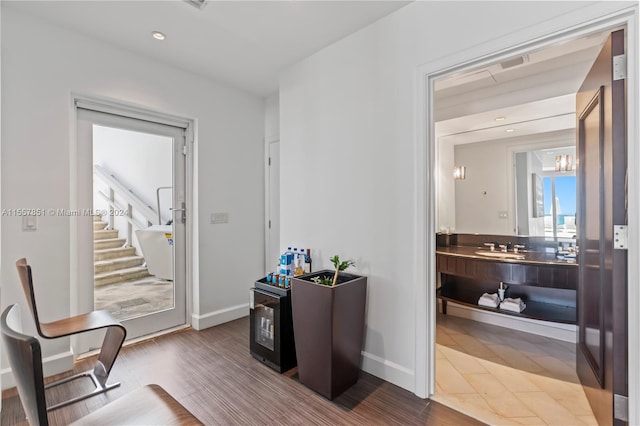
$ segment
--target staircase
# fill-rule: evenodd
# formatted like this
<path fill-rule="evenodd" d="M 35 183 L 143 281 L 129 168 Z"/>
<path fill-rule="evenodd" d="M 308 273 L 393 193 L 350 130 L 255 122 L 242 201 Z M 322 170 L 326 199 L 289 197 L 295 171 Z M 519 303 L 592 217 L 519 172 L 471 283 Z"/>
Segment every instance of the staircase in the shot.
<path fill-rule="evenodd" d="M 93 224 L 94 234 L 94 284 L 96 287 L 139 279 L 150 276 L 147 267 L 143 266 L 145 261 L 143 257 L 136 255 L 136 247 L 125 247 L 126 242 L 126 238 L 120 238 L 118 230 L 106 229 L 107 223 L 103 221 L 99 216 L 95 216 Z"/>

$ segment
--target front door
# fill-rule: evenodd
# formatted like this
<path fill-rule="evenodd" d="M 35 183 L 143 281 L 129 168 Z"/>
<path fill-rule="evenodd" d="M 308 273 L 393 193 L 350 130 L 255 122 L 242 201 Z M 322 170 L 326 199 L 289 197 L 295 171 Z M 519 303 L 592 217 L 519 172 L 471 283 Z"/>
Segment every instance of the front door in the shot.
<path fill-rule="evenodd" d="M 79 223 L 79 281 L 78 304 L 81 312 L 100 308 L 110 312 L 127 328 L 127 340 L 186 324 L 186 173 L 185 128 L 126 116 L 120 114 L 86 109 L 77 107 L 78 171 L 79 180 L 78 205 L 84 211 L 94 212 L 92 218 L 83 213 L 77 219 Z M 79 343 L 76 348 L 80 353 L 93 347 L 95 343 L 88 339 Z"/>
<path fill-rule="evenodd" d="M 624 54 L 624 30 L 619 30 L 611 34 L 584 81 L 576 97 L 578 163 L 578 225 L 579 257 L 577 372 L 599 424 L 624 424 L 626 416 L 624 408 L 627 391 L 627 251 L 613 247 L 620 239 L 614 230 L 614 225 L 626 225 L 626 185 L 625 80 L 614 74 L 614 57 Z"/>

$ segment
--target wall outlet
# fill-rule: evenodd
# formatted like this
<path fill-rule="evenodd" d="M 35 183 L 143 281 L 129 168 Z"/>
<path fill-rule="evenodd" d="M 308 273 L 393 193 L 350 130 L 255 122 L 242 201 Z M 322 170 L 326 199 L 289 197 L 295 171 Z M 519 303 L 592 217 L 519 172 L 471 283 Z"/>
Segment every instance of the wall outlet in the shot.
<path fill-rule="evenodd" d="M 210 223 L 213 224 L 224 224 L 228 223 L 228 213 L 224 212 L 220 213 L 213 213 L 211 214 Z"/>
<path fill-rule="evenodd" d="M 23 216 L 22 219 L 22 230 L 25 231 L 36 231 L 37 229 L 37 216 Z"/>
<path fill-rule="evenodd" d="M 508 214 L 507 211 L 499 211 L 498 216 L 501 219 L 506 219 L 508 218 Z"/>

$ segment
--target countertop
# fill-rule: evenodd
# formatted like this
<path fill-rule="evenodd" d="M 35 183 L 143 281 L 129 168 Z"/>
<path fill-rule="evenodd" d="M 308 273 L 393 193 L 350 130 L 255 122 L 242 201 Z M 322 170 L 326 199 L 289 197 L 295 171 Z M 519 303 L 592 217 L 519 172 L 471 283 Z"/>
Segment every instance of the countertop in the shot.
<path fill-rule="evenodd" d="M 524 257 L 524 259 L 514 259 L 486 256 L 476 253 L 481 252 L 500 254 L 501 252 L 497 250 L 492 252 L 485 247 L 459 246 L 451 246 L 449 247 L 436 247 L 436 253 L 438 254 L 478 259 L 483 260 L 504 262 L 511 263 L 534 264 L 560 265 L 567 266 L 577 266 L 576 259 L 565 259 L 559 258 L 553 253 L 549 253 L 530 251 L 523 251 L 516 254 Z M 507 255 L 515 255 L 511 250 Z"/>

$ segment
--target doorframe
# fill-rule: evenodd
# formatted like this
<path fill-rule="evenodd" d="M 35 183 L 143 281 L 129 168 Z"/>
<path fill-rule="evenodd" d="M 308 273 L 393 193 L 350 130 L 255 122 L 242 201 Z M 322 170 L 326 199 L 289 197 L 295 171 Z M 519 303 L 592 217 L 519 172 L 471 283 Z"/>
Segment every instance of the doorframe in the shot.
<path fill-rule="evenodd" d="M 530 36 L 530 41 L 517 43 L 506 47 L 501 39 L 487 43 L 481 47 L 486 52 L 480 55 L 466 51 L 416 68 L 416 88 L 415 107 L 416 113 L 415 174 L 415 223 L 416 235 L 414 243 L 414 290 L 416 318 L 415 331 L 415 394 L 426 399 L 435 392 L 435 322 L 436 318 L 435 217 L 436 166 L 435 161 L 435 124 L 433 111 L 434 97 L 433 85 L 435 79 L 501 61 L 507 58 L 595 32 L 607 30 L 624 26 L 626 31 L 627 77 L 627 126 L 629 258 L 638 258 L 640 251 L 640 147 L 635 146 L 640 139 L 637 116 L 639 111 L 638 62 L 638 6 L 633 6 L 599 18 L 577 14 L 576 24 L 554 31 L 552 23 L 547 25 L 544 36 Z M 640 422 L 640 366 L 630 362 L 628 366 L 629 416 L 630 425 Z M 628 288 L 628 324 L 640 324 L 640 312 L 633 307 L 640 306 L 640 288 L 631 284 Z M 640 355 L 640 334 L 629 335 L 628 360 L 637 359 Z M 628 262 L 628 282 L 638 282 L 640 275 L 639 262 Z M 526 29 L 516 35 L 525 40 L 528 32 L 541 30 L 539 26 Z"/>
<path fill-rule="evenodd" d="M 79 141 L 76 133 L 78 118 L 78 103 L 100 112 L 114 112 L 126 117 L 156 122 L 162 124 L 184 128 L 187 149 L 185 161 L 185 203 L 188 214 L 185 229 L 185 260 L 186 264 L 185 289 L 185 324 L 177 328 L 183 328 L 191 325 L 193 307 L 198 298 L 198 226 L 197 203 L 197 139 L 197 119 L 166 113 L 144 106 L 104 97 L 72 92 L 69 99 L 69 108 L 70 184 L 69 188 L 70 196 L 69 203 L 72 210 L 80 209 L 79 200 L 79 190 L 83 177 L 79 171 L 81 167 L 78 157 Z M 76 261 L 70 265 L 70 304 L 71 316 L 86 311 L 85 305 L 86 293 L 84 299 L 82 289 L 89 277 L 93 280 L 93 265 L 81 265 Z M 82 238 L 87 237 L 76 217 L 70 217 L 70 259 L 79 259 Z M 87 350 L 83 347 L 85 342 L 72 335 L 71 346 L 75 357 Z M 154 336 L 174 330 L 170 329 L 152 334 Z"/>
<path fill-rule="evenodd" d="M 265 193 L 265 213 L 264 217 L 265 237 L 265 247 L 264 245 L 265 253 L 264 258 L 265 264 L 264 268 L 265 274 L 272 272 L 275 264 L 274 260 L 270 255 L 271 240 L 270 219 L 270 205 L 271 201 L 270 178 L 270 150 L 271 144 L 280 143 L 280 138 L 274 138 L 272 139 L 265 139 L 264 149 L 265 147 L 264 160 L 265 169 L 264 171 Z"/>

